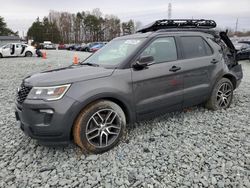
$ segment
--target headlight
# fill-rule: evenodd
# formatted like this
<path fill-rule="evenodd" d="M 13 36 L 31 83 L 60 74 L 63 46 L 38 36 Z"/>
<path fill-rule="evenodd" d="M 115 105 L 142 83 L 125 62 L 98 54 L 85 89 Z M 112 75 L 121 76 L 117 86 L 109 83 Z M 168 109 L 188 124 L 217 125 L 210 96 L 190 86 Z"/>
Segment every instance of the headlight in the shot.
<path fill-rule="evenodd" d="M 50 101 L 54 100 L 58 100 L 62 98 L 69 88 L 70 86 L 70 84 L 65 85 L 56 86 L 48 87 L 33 87 L 28 95 L 27 99 L 40 99 Z"/>

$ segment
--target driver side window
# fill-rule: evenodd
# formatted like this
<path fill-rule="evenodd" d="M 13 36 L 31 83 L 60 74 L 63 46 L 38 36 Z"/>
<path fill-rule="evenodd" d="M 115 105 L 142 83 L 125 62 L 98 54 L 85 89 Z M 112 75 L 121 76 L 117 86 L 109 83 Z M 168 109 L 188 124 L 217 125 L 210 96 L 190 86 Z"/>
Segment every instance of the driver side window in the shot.
<path fill-rule="evenodd" d="M 154 58 L 154 62 L 156 63 L 160 63 L 177 60 L 177 51 L 174 37 L 163 37 L 155 40 L 142 52 L 141 56 L 153 56 Z"/>

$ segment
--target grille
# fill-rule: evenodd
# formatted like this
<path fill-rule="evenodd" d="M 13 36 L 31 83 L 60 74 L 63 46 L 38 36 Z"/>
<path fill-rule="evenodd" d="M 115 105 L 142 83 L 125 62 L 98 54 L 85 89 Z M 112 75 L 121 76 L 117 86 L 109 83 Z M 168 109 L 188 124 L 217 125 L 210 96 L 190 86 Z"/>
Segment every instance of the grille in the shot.
<path fill-rule="evenodd" d="M 33 87 L 26 86 L 22 83 L 18 92 L 17 91 L 17 95 L 16 98 L 18 103 L 22 104 L 28 95 L 30 91 L 32 88 Z"/>

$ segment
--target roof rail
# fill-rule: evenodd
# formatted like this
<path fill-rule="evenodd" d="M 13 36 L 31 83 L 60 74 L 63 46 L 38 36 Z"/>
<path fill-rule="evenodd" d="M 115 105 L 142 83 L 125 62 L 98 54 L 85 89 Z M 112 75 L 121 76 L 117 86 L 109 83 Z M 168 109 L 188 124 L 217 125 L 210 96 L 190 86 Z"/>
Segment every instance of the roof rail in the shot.
<path fill-rule="evenodd" d="M 146 33 L 144 32 L 155 31 L 162 29 L 177 28 L 195 28 L 210 29 L 215 28 L 217 24 L 216 23 L 216 22 L 212 20 L 196 19 L 165 19 L 161 20 L 158 20 L 138 30 L 137 32 Z"/>

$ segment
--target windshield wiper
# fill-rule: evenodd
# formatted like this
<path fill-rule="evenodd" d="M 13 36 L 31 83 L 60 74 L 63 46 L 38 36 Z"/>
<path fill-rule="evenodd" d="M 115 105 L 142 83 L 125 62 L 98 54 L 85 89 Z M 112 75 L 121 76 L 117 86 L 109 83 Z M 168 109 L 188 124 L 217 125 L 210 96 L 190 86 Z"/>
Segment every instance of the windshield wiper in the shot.
<path fill-rule="evenodd" d="M 90 66 L 99 67 L 99 65 L 97 64 L 87 62 L 83 63 L 85 62 L 81 62 L 80 65 L 86 65 Z"/>

